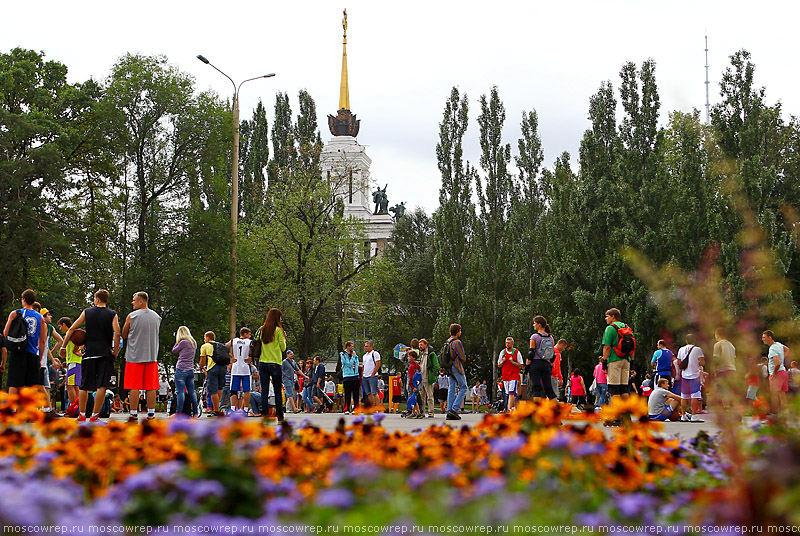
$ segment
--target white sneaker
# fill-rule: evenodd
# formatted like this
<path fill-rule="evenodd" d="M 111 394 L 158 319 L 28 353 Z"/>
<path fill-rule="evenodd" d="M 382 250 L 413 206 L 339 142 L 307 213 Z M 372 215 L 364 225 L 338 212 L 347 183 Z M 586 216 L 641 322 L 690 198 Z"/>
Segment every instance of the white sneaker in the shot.
<path fill-rule="evenodd" d="M 683 422 L 689 422 L 691 421 L 691 417 L 690 414 L 686 413 L 685 413 L 681 416 L 680 421 Z"/>
<path fill-rule="evenodd" d="M 699 415 L 693 415 L 689 421 L 689 422 L 698 423 L 703 423 L 706 422 L 702 419 L 701 419 Z"/>

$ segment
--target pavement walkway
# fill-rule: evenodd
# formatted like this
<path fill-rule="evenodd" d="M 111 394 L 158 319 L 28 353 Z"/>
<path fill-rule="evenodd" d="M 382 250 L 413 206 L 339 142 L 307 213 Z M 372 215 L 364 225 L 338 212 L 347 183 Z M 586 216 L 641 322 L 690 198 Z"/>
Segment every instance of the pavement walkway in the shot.
<path fill-rule="evenodd" d="M 396 414 L 386 414 L 381 424 L 390 432 L 398 431 L 410 433 L 432 426 L 439 426 L 443 425 L 453 427 L 474 426 L 483 420 L 484 414 L 480 413 L 474 413 L 461 414 L 462 420 L 458 421 L 446 420 L 444 414 L 437 413 L 434 418 L 416 419 L 404 418 Z M 686 439 L 694 437 L 702 430 L 712 436 L 719 431 L 719 427 L 715 424 L 713 413 L 703 415 L 704 423 L 667 422 L 661 435 Z M 324 430 L 333 431 L 338 425 L 340 419 L 344 419 L 346 425 L 352 422 L 357 416 L 338 413 L 312 414 L 304 413 L 302 414 L 286 414 L 286 420 L 297 426 L 305 420 Z M 114 414 L 110 420 L 127 421 L 128 414 Z M 603 430 L 609 435 L 613 434 L 614 428 L 607 428 L 599 424 L 593 424 Z M 158 419 L 167 419 L 166 413 L 156 413 Z M 204 415 L 203 419 L 210 419 Z M 145 418 L 141 415 L 140 420 Z"/>

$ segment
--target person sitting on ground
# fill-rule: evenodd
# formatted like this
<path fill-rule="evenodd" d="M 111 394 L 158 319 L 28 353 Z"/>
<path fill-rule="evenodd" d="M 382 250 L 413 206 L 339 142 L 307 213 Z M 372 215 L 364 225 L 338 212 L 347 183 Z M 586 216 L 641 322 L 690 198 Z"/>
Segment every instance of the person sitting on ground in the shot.
<path fill-rule="evenodd" d="M 680 411 L 681 397 L 669 391 L 670 383 L 667 378 L 660 378 L 656 387 L 648 398 L 648 411 L 650 420 L 657 421 L 678 421 L 681 415 Z"/>
<path fill-rule="evenodd" d="M 641 385 L 641 395 L 645 397 L 649 397 L 653 390 L 653 381 L 649 373 L 645 375 L 645 379 Z"/>
<path fill-rule="evenodd" d="M 115 413 L 121 413 L 123 408 L 121 399 L 120 398 L 119 394 L 115 394 L 112 406 L 112 412 Z"/>

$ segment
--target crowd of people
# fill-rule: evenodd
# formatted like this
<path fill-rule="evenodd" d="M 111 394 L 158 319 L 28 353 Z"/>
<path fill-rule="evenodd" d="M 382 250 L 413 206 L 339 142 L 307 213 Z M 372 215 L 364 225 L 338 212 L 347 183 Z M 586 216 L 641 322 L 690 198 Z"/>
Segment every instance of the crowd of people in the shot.
<path fill-rule="evenodd" d="M 743 377 L 737 376 L 736 350 L 723 329 L 716 329 L 712 372 L 707 371 L 705 354 L 691 333 L 675 354 L 662 339 L 658 343 L 642 382 L 631 368 L 636 352 L 636 339 L 617 308 L 606 310 L 602 346 L 589 388 L 579 369 L 570 371 L 566 380 L 562 374 L 561 353 L 568 347 L 566 339 L 556 340 L 546 319 L 540 315 L 533 317 L 533 330 L 525 356 L 509 336 L 496 361 L 500 373 L 495 404 L 490 403 L 487 383 L 483 379 L 468 387 L 465 369 L 466 357 L 459 323 L 451 324 L 447 340 L 438 356 L 425 338 L 413 339 L 406 353 L 405 370 L 383 381 L 381 355 L 368 340 L 360 357 L 349 340 L 338 357 L 340 374 L 328 373 L 320 356 L 297 362 L 287 343 L 280 309 L 272 308 L 254 334 L 246 326 L 228 343 L 219 342 L 214 331 L 204 332 L 201 345 L 186 326 L 178 327 L 172 353 L 178 355 L 174 371 L 174 396 L 166 375 L 158 375 L 160 316 L 148 307 L 149 297 L 144 291 L 132 295 L 132 312 L 121 323 L 117 313 L 108 307 L 109 292 L 101 289 L 93 295 L 94 305 L 82 311 L 76 320 L 62 316 L 53 326 L 52 313 L 38 303 L 33 289 L 22 293 L 22 308 L 11 311 L 3 331 L 0 372 L 8 371 L 8 391 L 13 393 L 22 387 L 37 386 L 46 398 L 42 410 L 55 417 L 56 404 L 80 421 L 95 421 L 112 413 L 127 412 L 129 421 L 138 421 L 140 412 L 153 419 L 157 410 L 198 415 L 220 416 L 232 412 L 283 420 L 285 412 L 353 412 L 360 406 L 388 406 L 388 411 L 400 413 L 400 403 L 405 402 L 404 417 L 433 418 L 438 408 L 447 420 L 460 420 L 469 395 L 472 411 L 513 411 L 520 399 L 560 398 L 585 411 L 593 411 L 614 397 L 637 393 L 648 398 L 650 419 L 701 422 L 711 383 L 746 382 L 748 404 L 767 392 L 773 412 L 785 408 L 787 392 L 800 388 L 800 368 L 789 360 L 789 348 L 776 340 L 773 331 L 763 331 L 762 340 L 769 350 L 759 359 L 751 358 Z M 115 361 L 124 345 L 124 361 L 120 386 Z M 737 402 L 720 394 L 720 404 L 729 405 Z"/>

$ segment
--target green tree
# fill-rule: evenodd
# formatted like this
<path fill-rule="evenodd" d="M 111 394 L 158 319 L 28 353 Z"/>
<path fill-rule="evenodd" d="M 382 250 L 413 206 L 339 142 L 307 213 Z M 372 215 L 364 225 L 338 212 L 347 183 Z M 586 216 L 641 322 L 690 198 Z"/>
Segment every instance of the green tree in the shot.
<path fill-rule="evenodd" d="M 517 297 L 512 307 L 510 327 L 515 327 L 508 333 L 523 334 L 528 322 L 535 314 L 538 291 L 537 281 L 543 259 L 544 248 L 548 240 L 541 235 L 541 224 L 546 213 L 545 193 L 541 181 L 542 164 L 544 157 L 541 138 L 539 133 L 537 112 L 533 110 L 522 114 L 521 129 L 522 136 L 517 143 L 518 154 L 515 158 L 518 174 L 512 196 L 510 220 L 507 232 L 515 244 L 524 245 L 523 249 L 510 256 L 515 277 L 511 280 L 513 296 Z"/>
<path fill-rule="evenodd" d="M 263 224 L 248 226 L 243 241 L 243 288 L 249 309 L 262 319 L 268 308 L 277 305 L 283 310 L 290 341 L 296 344 L 300 358 L 306 358 L 315 350 L 335 347 L 342 300 L 373 260 L 362 249 L 364 228 L 361 222 L 344 218 L 341 202 L 335 194 L 347 178 L 338 174 L 323 178 L 319 165 L 320 135 L 310 131 L 315 128 L 315 103 L 305 91 L 300 93 L 301 111 L 296 124 L 286 123 L 291 114 L 286 96 L 279 93 L 276 105 L 276 117 L 273 123 L 273 158 L 270 163 L 270 196 L 281 201 L 265 205 Z"/>
<path fill-rule="evenodd" d="M 471 186 L 476 171 L 463 159 L 463 140 L 468 124 L 468 100 L 466 95 L 461 96 L 455 86 L 446 102 L 436 149 L 438 166 L 442 179 L 439 195 L 440 206 L 433 217 L 435 236 L 434 275 L 438 292 L 441 297 L 442 306 L 437 324 L 437 333 L 446 334 L 448 325 L 466 316 L 465 297 L 468 279 L 471 232 L 475 215 Z"/>
<path fill-rule="evenodd" d="M 481 152 L 480 165 L 484 173 L 475 175 L 475 188 L 478 201 L 479 212 L 474 221 L 474 239 L 482 246 L 475 249 L 471 281 L 468 286 L 471 305 L 481 327 L 484 346 L 488 350 L 490 367 L 484 367 L 492 371 L 493 386 L 497 379 L 497 357 L 506 335 L 506 325 L 511 308 L 511 285 L 513 265 L 512 259 L 516 251 L 516 244 L 508 228 L 511 212 L 511 202 L 514 196 L 513 182 L 508 167 L 511 157 L 511 146 L 502 142 L 502 130 L 506 119 L 505 110 L 495 85 L 491 90 L 489 98 L 482 94 L 479 100 L 481 111 L 478 120 Z"/>
<path fill-rule="evenodd" d="M 297 152 L 295 144 L 295 128 L 292 122 L 292 112 L 287 93 L 278 92 L 276 96 L 276 101 L 274 109 L 274 119 L 272 127 L 272 143 L 273 147 L 272 156 L 268 166 L 268 188 L 272 189 L 287 179 L 281 174 L 292 167 L 295 163 Z"/>
<path fill-rule="evenodd" d="M 168 63 L 164 56 L 124 55 L 113 67 L 102 103 L 109 131 L 116 140 L 122 187 L 120 223 L 123 246 L 123 270 L 118 295 L 127 296 L 138 289 L 151 293 L 151 304 L 162 316 L 162 348 L 171 348 L 171 335 L 178 325 L 185 324 L 197 333 L 224 326 L 224 304 L 221 299 L 230 268 L 229 254 L 230 242 L 228 226 L 230 179 L 230 111 L 216 95 L 205 93 L 195 95 L 193 78 Z M 128 308 L 124 299 L 121 314 Z"/>
<path fill-rule="evenodd" d="M 421 207 L 409 212 L 397 222 L 383 257 L 375 260 L 358 287 L 351 295 L 351 316 L 356 313 L 356 322 L 365 322 L 377 348 L 392 348 L 399 342 L 407 343 L 413 338 L 427 338 L 432 345 L 435 325 L 438 316 L 439 302 L 436 296 L 433 265 L 434 261 L 434 232 L 432 220 Z M 443 334 L 439 332 L 436 342 L 443 342 Z"/>
<path fill-rule="evenodd" d="M 67 66 L 55 61 L 46 61 L 43 53 L 16 48 L 7 54 L 0 54 L 0 177 L 0 239 L 4 245 L 0 254 L 0 306 L 5 307 L 28 286 L 36 287 L 40 294 L 59 293 L 60 306 L 76 295 L 63 282 L 71 277 L 69 269 L 77 265 L 73 244 L 87 245 L 95 253 L 97 226 L 92 226 L 90 235 L 71 228 L 71 214 L 60 209 L 62 197 L 69 196 L 70 187 L 80 184 L 82 177 L 91 176 L 90 185 L 105 166 L 99 151 L 103 141 L 96 126 L 94 107 L 100 92 L 98 85 L 91 79 L 83 84 L 71 85 L 66 82 Z"/>
<path fill-rule="evenodd" d="M 242 156 L 240 178 L 242 183 L 240 190 L 242 199 L 240 205 L 243 213 L 243 217 L 249 219 L 257 216 L 263 205 L 266 186 L 266 170 L 269 163 L 268 124 L 265 109 L 260 98 L 251 121 L 242 121 L 241 130 L 242 147 L 240 152 Z"/>

